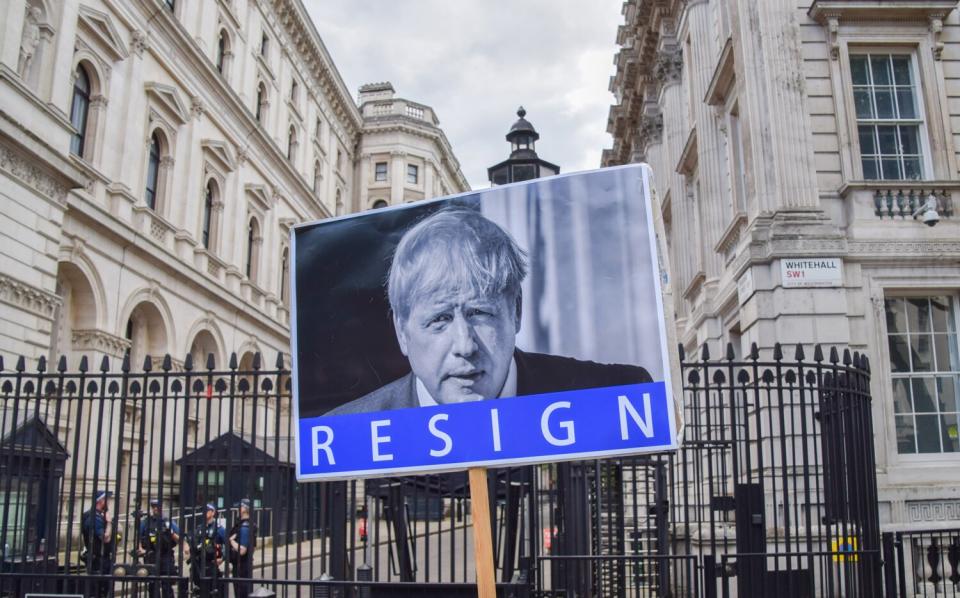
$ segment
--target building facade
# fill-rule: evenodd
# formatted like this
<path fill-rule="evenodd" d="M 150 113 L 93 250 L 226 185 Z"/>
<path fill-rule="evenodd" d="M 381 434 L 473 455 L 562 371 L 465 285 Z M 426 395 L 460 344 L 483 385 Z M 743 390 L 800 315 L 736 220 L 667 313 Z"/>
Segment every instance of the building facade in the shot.
<path fill-rule="evenodd" d="M 955 209 L 960 183 L 957 155 L 960 131 L 960 17 L 954 0 L 880 1 L 816 0 L 798 3 L 785 0 L 629 0 L 623 4 L 624 23 L 616 34 L 619 49 L 610 88 L 616 98 L 607 122 L 614 146 L 604 152 L 603 165 L 647 161 L 655 173 L 659 210 L 669 250 L 669 272 L 679 339 L 690 354 L 707 342 L 714 351 L 729 342 L 738 358 L 748 354 L 753 343 L 769 358 L 775 342 L 849 346 L 870 356 L 881 522 L 886 530 L 954 525 L 960 517 L 960 449 L 960 342 L 957 335 L 960 305 L 960 226 Z"/>
<path fill-rule="evenodd" d="M 390 201 L 421 199 L 469 189 L 432 109 L 417 103 L 387 122 L 360 112 L 300 0 L 9 0 L 0 7 L 0 354 L 10 370 L 21 355 L 30 369 L 45 357 L 52 372 L 61 356 L 74 373 L 85 356 L 90 371 L 97 371 L 105 356 L 115 372 L 129 351 L 133 372 L 150 356 L 157 371 L 165 354 L 173 356 L 173 371 L 182 370 L 188 354 L 200 370 L 212 353 L 217 371 L 227 370 L 232 352 L 239 356 L 239 370 L 250 370 L 259 351 L 269 368 L 278 353 L 290 353 L 290 229 L 294 224 L 370 208 L 365 155 L 390 155 L 399 178 L 414 164 L 423 174 Z M 255 420 L 289 424 L 290 410 L 262 400 L 242 409 L 216 408 L 207 415 L 187 414 L 182 401 L 161 414 L 138 404 L 122 410 L 105 400 L 98 414 L 72 399 L 40 421 L 9 396 L 0 403 L 0 441 L 9 442 L 35 425 L 51 438 L 81 482 L 68 494 L 82 512 L 95 488 L 110 488 L 142 510 L 164 475 L 175 481 L 186 446 L 197 448 L 208 440 L 201 417 L 215 430 L 230 431 L 264 451 L 266 431 L 253 429 Z M 110 429 L 123 423 L 156 433 L 156 452 L 138 457 L 129 433 L 118 446 L 101 445 Z M 36 493 L 0 492 L 1 504 L 39 505 Z M 167 495 L 174 505 L 191 506 L 198 497 Z M 180 444 L 167 421 L 186 421 Z M 128 498 L 131 480 L 144 482 L 143 492 Z M 38 414 L 53 404 L 37 397 Z"/>
<path fill-rule="evenodd" d="M 420 118 L 400 113 L 391 128 L 355 105 L 300 0 L 215 0 L 200 2 L 165 0 L 52 2 L 48 0 L 15 0 L 5 4 L 0 61 L 2 104 L 3 243 L 0 252 L 0 353 L 30 358 L 67 356 L 72 368 L 80 355 L 120 357 L 129 349 L 136 365 L 146 356 L 214 354 L 219 365 L 235 350 L 242 354 L 287 352 L 289 331 L 289 230 L 292 224 L 367 208 L 370 185 L 357 183 L 374 151 L 390 157 L 399 180 L 412 166 L 423 171 L 409 193 L 384 196 L 391 201 L 421 199 L 469 188 L 430 107 L 407 102 Z"/>

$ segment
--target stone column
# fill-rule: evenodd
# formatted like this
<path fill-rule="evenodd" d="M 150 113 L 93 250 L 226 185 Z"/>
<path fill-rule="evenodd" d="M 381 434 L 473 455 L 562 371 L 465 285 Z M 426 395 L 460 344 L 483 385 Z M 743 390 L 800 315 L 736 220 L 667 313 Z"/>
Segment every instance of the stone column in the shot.
<path fill-rule="evenodd" d="M 693 53 L 684 62 L 691 67 L 687 77 L 697 136 L 697 165 L 699 188 L 697 198 L 701 220 L 699 241 L 702 258 L 702 268 L 708 279 L 715 279 L 723 272 L 723 258 L 713 249 L 733 215 L 726 210 L 729 203 L 724 182 L 726 175 L 726 159 L 719 129 L 722 122 L 713 108 L 702 101 L 708 87 L 721 50 L 716 45 L 710 5 L 704 0 L 695 0 L 687 5 L 687 23 L 691 40 L 687 48 Z"/>
<path fill-rule="evenodd" d="M 16 72 L 18 67 L 23 30 L 26 12 L 26 0 L 6 0 L 4 8 L 4 18 L 0 28 L 0 62 L 9 67 L 11 71 Z"/>
<path fill-rule="evenodd" d="M 116 157 L 110 171 L 114 179 L 121 181 L 132 191 L 133 195 L 139 197 L 139 188 L 140 182 L 139 169 L 129 167 L 131 161 L 136 164 L 143 155 L 144 118 L 146 114 L 146 97 L 144 93 L 142 77 L 143 55 L 148 46 L 146 36 L 142 31 L 136 30 L 131 33 L 130 57 L 123 62 L 124 75 L 123 97 L 119 98 L 126 112 L 122 115 L 124 124 L 122 136 L 119 145 L 120 152 Z"/>
<path fill-rule="evenodd" d="M 819 206 L 810 119 L 806 103 L 804 70 L 798 16 L 803 14 L 793 0 L 765 0 L 761 2 L 740 0 L 738 9 L 738 56 L 742 59 L 741 118 L 745 123 L 745 133 L 750 134 L 751 161 L 759 211 L 796 208 L 814 208 Z"/>
<path fill-rule="evenodd" d="M 391 170 L 392 174 L 391 179 L 391 190 L 390 205 L 396 205 L 403 203 L 404 197 L 404 188 L 406 184 L 406 161 L 407 153 L 400 151 L 391 151 L 391 157 L 392 163 Z"/>

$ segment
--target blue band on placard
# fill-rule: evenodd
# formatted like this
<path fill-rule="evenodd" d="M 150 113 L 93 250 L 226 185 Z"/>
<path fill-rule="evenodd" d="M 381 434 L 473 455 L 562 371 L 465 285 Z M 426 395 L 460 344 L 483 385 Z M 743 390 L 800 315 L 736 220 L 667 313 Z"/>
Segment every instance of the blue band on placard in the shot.
<path fill-rule="evenodd" d="M 450 470 L 472 465 L 500 465 L 547 460 L 612 455 L 675 448 L 676 438 L 672 428 L 664 381 L 645 384 L 625 385 L 431 407 L 308 418 L 299 421 L 299 464 L 301 478 L 329 479 L 367 475 L 381 475 L 408 470 Z"/>

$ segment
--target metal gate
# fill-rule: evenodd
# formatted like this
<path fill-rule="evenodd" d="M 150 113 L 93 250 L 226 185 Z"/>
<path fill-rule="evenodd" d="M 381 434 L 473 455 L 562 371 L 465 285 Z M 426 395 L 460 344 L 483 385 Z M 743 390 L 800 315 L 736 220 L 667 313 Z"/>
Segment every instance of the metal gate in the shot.
<path fill-rule="evenodd" d="M 0 377 L 0 595 L 19 596 L 28 591 L 93 592 L 107 587 L 116 595 L 145 595 L 150 581 L 178 586 L 186 596 L 189 568 L 182 545 L 176 549 L 176 575 L 161 578 L 137 559 L 140 523 L 150 499 L 157 498 L 187 536 L 197 525 L 204 502 L 214 501 L 228 530 L 236 518 L 235 501 L 251 497 L 259 538 L 253 580 L 238 579 L 223 569 L 227 585 L 262 584 L 281 596 L 465 596 L 474 594 L 471 510 L 465 473 L 302 485 L 295 482 L 289 378 L 280 355 L 268 371 L 257 354 L 219 368 L 210 357 L 201 369 L 189 356 L 182 362 L 147 359 L 140 371 L 104 358 L 94 372 L 85 359 L 72 371 L 62 359 L 53 372 L 42 359 L 30 372 L 22 359 Z M 870 408 L 868 361 L 861 354 L 816 348 L 808 361 L 801 346 L 786 360 L 778 345 L 769 360 L 762 360 L 755 346 L 747 360 L 735 360 L 729 346 L 725 359 L 711 360 L 706 346 L 693 361 L 682 355 L 684 443 L 677 453 L 491 470 L 488 481 L 500 595 L 556 597 L 877 596 L 902 584 L 882 574 Z M 109 489 L 118 535 L 113 567 L 107 576 L 90 576 L 78 558 L 80 520 L 98 489 Z M 950 576 L 954 538 L 943 538 L 941 578 Z"/>

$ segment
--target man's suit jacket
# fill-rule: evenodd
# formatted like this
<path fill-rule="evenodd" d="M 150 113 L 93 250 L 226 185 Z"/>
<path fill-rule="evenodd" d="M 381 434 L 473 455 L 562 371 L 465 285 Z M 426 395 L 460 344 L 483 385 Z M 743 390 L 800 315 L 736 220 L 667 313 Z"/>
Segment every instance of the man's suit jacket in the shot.
<path fill-rule="evenodd" d="M 514 356 L 517 368 L 517 396 L 650 382 L 652 378 L 645 369 L 638 366 L 615 364 L 603 364 L 566 357 L 524 352 L 516 349 Z M 324 415 L 334 415 L 371 412 L 406 408 L 419 406 L 415 376 L 410 373 L 360 398 L 329 411 Z"/>

